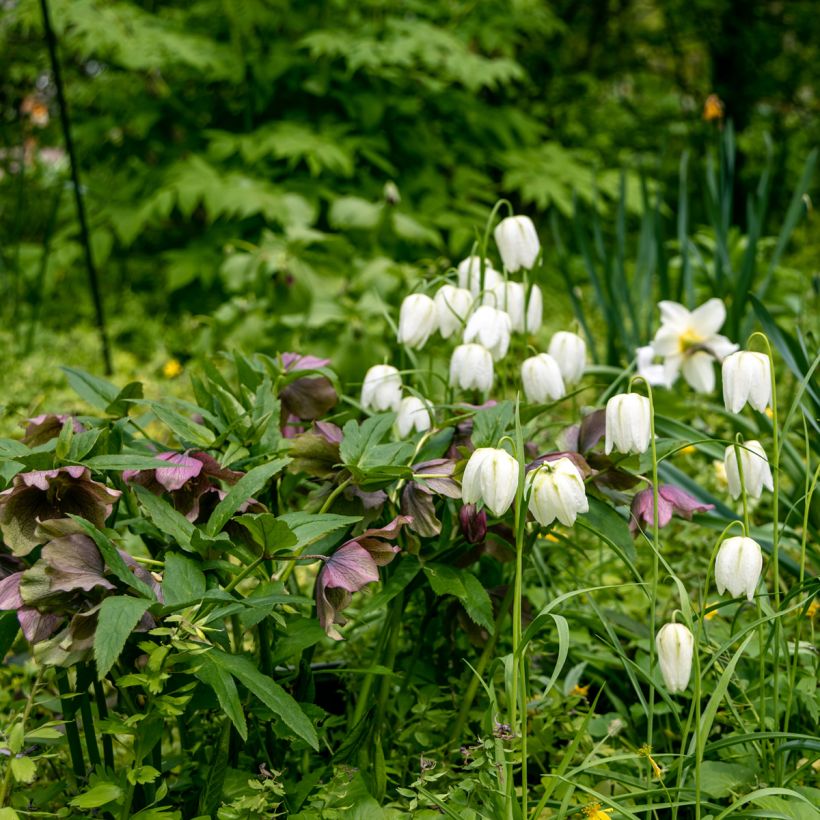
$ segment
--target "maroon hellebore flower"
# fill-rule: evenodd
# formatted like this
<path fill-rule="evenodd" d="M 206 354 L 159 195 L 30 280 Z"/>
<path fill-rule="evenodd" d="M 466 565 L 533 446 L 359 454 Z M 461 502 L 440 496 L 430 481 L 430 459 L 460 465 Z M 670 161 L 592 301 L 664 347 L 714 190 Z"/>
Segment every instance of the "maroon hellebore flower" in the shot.
<path fill-rule="evenodd" d="M 324 376 L 298 378 L 288 383 L 279 393 L 282 406 L 282 417 L 285 422 L 286 437 L 292 437 L 287 433 L 293 433 L 292 422 L 304 419 L 311 420 L 321 418 L 338 402 L 338 396 L 331 382 Z M 286 372 L 318 369 L 329 364 L 331 360 L 310 356 L 305 356 L 295 353 L 282 353 L 281 358 Z"/>
<path fill-rule="evenodd" d="M 481 543 L 485 539 L 487 531 L 487 515 L 484 509 L 477 511 L 475 504 L 464 504 L 459 511 L 459 521 L 461 531 L 468 543 L 475 544 Z"/>
<path fill-rule="evenodd" d="M 461 497 L 460 485 L 451 477 L 455 470 L 456 462 L 449 459 L 436 459 L 413 465 L 413 480 L 407 482 L 402 491 L 401 500 L 402 512 L 412 517 L 409 527 L 423 537 L 432 537 L 441 533 L 441 523 L 436 516 L 433 495 L 440 495 L 456 499 Z"/>
<path fill-rule="evenodd" d="M 713 509 L 715 505 L 702 503 L 693 496 L 681 488 L 670 485 L 660 485 L 658 492 L 658 527 L 665 527 L 671 520 L 674 513 L 690 521 L 694 512 L 703 512 Z M 634 536 L 644 523 L 651 527 L 653 523 L 653 511 L 654 503 L 652 486 L 650 486 L 633 496 L 629 526 Z"/>
<path fill-rule="evenodd" d="M 409 524 L 412 519 L 408 516 L 398 516 L 383 528 L 366 530 L 360 535 L 344 544 L 324 562 L 316 580 L 316 603 L 319 622 L 328 635 L 335 640 L 341 640 L 342 636 L 334 626 L 347 623 L 339 612 L 349 605 L 353 594 L 368 584 L 379 580 L 378 567 L 389 564 L 399 550 L 398 546 L 389 544 L 385 539 L 392 540 L 397 537 L 402 525 Z"/>
<path fill-rule="evenodd" d="M 59 435 L 66 421 L 71 420 L 74 433 L 83 432 L 85 428 L 72 416 L 65 414 L 43 414 L 27 419 L 27 424 L 22 440 L 25 445 L 36 446 L 43 444 Z"/>

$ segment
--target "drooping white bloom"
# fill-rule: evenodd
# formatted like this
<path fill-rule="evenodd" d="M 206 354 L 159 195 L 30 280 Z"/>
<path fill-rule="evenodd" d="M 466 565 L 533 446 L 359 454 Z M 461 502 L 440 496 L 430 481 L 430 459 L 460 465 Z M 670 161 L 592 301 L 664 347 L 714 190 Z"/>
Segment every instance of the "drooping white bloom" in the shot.
<path fill-rule="evenodd" d="M 559 366 L 553 357 L 548 354 L 542 353 L 524 360 L 521 369 L 521 375 L 525 396 L 529 402 L 543 403 L 561 398 L 565 395 L 564 383 Z"/>
<path fill-rule="evenodd" d="M 639 347 L 636 351 L 637 365 L 637 373 L 653 387 L 658 386 L 671 387 L 671 383 L 668 376 L 666 369 L 662 363 L 655 362 L 656 355 L 654 350 L 651 345 Z"/>
<path fill-rule="evenodd" d="M 532 285 L 527 305 L 526 320 L 526 331 L 529 333 L 534 333 L 540 329 L 543 318 L 543 295 L 539 285 Z"/>
<path fill-rule="evenodd" d="M 769 490 L 773 491 L 773 478 L 766 453 L 760 442 L 756 440 L 750 440 L 738 446 L 730 445 L 725 449 L 724 464 L 729 492 L 735 500 L 742 495 L 742 488 L 741 483 L 745 484 L 747 495 L 752 498 L 759 498 L 764 487 Z M 740 468 L 742 468 L 743 483 L 741 481 Z"/>
<path fill-rule="evenodd" d="M 691 312 L 678 302 L 660 301 L 661 325 L 651 344 L 654 354 L 663 358 L 666 380 L 670 386 L 674 383 L 681 371 L 687 382 L 698 392 L 713 392 L 715 381 L 713 363 L 716 358 L 719 362 L 737 349 L 737 345 L 718 333 L 726 318 L 725 306 L 720 299 L 712 298 Z"/>
<path fill-rule="evenodd" d="M 438 327 L 443 338 L 447 339 L 460 330 L 472 306 L 473 298 L 469 290 L 446 284 L 439 289 L 434 298 L 438 314 Z"/>
<path fill-rule="evenodd" d="M 659 630 L 656 637 L 656 646 L 659 664 L 664 681 L 671 694 L 683 691 L 687 688 L 690 679 L 694 647 L 694 637 L 688 628 L 682 624 L 668 623 Z"/>
<path fill-rule="evenodd" d="M 402 396 L 402 382 L 398 369 L 389 365 L 377 365 L 372 367 L 367 371 L 362 386 L 361 403 L 364 409 L 376 412 L 398 411 Z"/>
<path fill-rule="evenodd" d="M 554 461 L 546 462 L 528 475 L 529 501 L 529 510 L 542 526 L 547 526 L 556 519 L 565 526 L 573 526 L 578 513 L 588 512 L 589 508 L 582 476 L 577 468 L 569 458 L 563 457 Z"/>
<path fill-rule="evenodd" d="M 724 401 L 726 409 L 733 413 L 738 413 L 747 402 L 755 409 L 761 412 L 765 411 L 771 401 L 772 394 L 771 383 L 771 371 L 769 357 L 762 353 L 745 351 L 739 351 L 728 356 L 723 363 L 722 374 Z"/>
<path fill-rule="evenodd" d="M 606 428 L 605 453 L 609 454 L 613 449 L 623 453 L 643 453 L 648 449 L 651 437 L 651 418 L 650 403 L 647 398 L 636 393 L 626 393 L 614 396 L 607 401 L 605 416 Z"/>
<path fill-rule="evenodd" d="M 510 318 L 512 332 L 523 332 L 525 328 L 525 294 L 523 285 L 519 282 L 505 281 L 501 280 L 490 291 L 486 292 L 483 301 L 485 305 L 489 305 L 499 310 L 506 312 Z"/>
<path fill-rule="evenodd" d="M 467 464 L 462 480 L 462 498 L 465 504 L 473 504 L 481 500 L 496 517 L 502 516 L 510 507 L 517 491 L 519 472 L 519 465 L 517 460 L 504 450 L 493 448 L 478 448 L 471 456 Z"/>
<path fill-rule="evenodd" d="M 492 356 L 488 350 L 479 344 L 462 344 L 453 351 L 450 364 L 449 382 L 451 386 L 464 390 L 477 390 L 486 393 L 492 388 L 494 373 Z"/>
<path fill-rule="evenodd" d="M 412 432 L 423 432 L 430 429 L 432 422 L 429 404 L 415 396 L 406 396 L 401 401 L 395 423 L 397 433 L 401 438 L 405 438 Z"/>
<path fill-rule="evenodd" d="M 494 360 L 497 361 L 505 356 L 509 347 L 511 331 L 511 320 L 507 313 L 487 305 L 482 305 L 469 317 L 463 337 L 465 343 L 477 342 L 489 350 Z"/>
<path fill-rule="evenodd" d="M 510 272 L 515 272 L 521 268 L 530 269 L 534 266 L 540 252 L 540 243 L 532 220 L 526 216 L 520 215 L 505 218 L 495 227 L 494 236 L 504 267 Z"/>
<path fill-rule="evenodd" d="M 481 265 L 481 259 L 477 256 L 470 256 L 461 261 L 457 267 L 459 287 L 470 291 L 471 295 L 475 298 L 482 292 Z M 489 260 L 485 260 L 484 277 L 484 291 L 490 290 L 503 279 L 500 273 L 492 268 Z"/>
<path fill-rule="evenodd" d="M 434 333 L 438 326 L 438 313 L 435 302 L 424 294 L 416 293 L 408 296 L 402 302 L 399 319 L 398 342 L 411 348 L 418 349 L 422 348 L 430 336 Z"/>
<path fill-rule="evenodd" d="M 574 333 L 563 331 L 559 331 L 554 334 L 549 344 L 548 351 L 558 364 L 566 385 L 572 385 L 578 382 L 582 378 L 586 362 L 586 344 L 580 336 Z"/>
<path fill-rule="evenodd" d="M 736 536 L 724 540 L 721 544 L 716 557 L 714 573 L 717 587 L 720 594 L 727 590 L 734 598 L 744 594 L 750 602 L 753 599 L 762 570 L 763 560 L 761 547 L 755 540 L 744 536 Z"/>

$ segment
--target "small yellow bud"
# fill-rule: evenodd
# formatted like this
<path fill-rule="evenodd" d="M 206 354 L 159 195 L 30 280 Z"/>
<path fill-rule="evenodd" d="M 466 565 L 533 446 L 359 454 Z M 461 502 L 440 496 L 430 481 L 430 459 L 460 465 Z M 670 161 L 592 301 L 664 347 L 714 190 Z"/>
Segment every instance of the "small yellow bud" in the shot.
<path fill-rule="evenodd" d="M 180 362 L 175 358 L 171 358 L 163 365 L 162 372 L 165 378 L 172 379 L 177 377 L 183 372 L 183 368 Z"/>

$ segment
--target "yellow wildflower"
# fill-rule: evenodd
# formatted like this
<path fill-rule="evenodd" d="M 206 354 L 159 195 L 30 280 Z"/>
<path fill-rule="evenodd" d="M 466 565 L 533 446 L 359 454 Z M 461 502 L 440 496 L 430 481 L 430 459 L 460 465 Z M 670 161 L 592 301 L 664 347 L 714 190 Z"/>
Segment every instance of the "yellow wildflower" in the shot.
<path fill-rule="evenodd" d="M 724 114 L 724 102 L 715 94 L 710 94 L 707 98 L 704 104 L 703 117 L 704 121 L 709 122 L 717 120 L 718 122 L 722 121 Z"/>
<path fill-rule="evenodd" d="M 584 815 L 592 820 L 611 820 L 611 815 L 614 810 L 609 808 L 603 809 L 600 803 L 593 803 L 583 808 Z"/>
<path fill-rule="evenodd" d="M 703 616 L 706 621 L 711 620 L 719 614 L 719 609 L 712 609 L 709 611 L 705 611 L 711 607 L 715 606 L 715 602 L 707 604 L 704 608 L 705 614 Z"/>
<path fill-rule="evenodd" d="M 716 479 L 718 484 L 724 487 L 728 487 L 728 481 L 725 466 L 723 461 L 715 460 L 713 463 Z"/>
<path fill-rule="evenodd" d="M 773 419 L 773 412 L 772 408 L 767 406 L 764 411 L 764 413 L 770 420 Z"/>
<path fill-rule="evenodd" d="M 163 365 L 162 372 L 165 377 L 169 379 L 175 378 L 183 372 L 183 368 L 180 362 L 175 358 L 171 358 Z"/>
<path fill-rule="evenodd" d="M 690 455 L 696 452 L 696 447 L 690 444 L 684 447 L 679 451 L 681 455 Z"/>
<path fill-rule="evenodd" d="M 813 619 L 816 614 L 820 611 L 820 603 L 814 599 L 809 606 L 807 610 L 806 615 L 809 619 Z"/>
<path fill-rule="evenodd" d="M 577 684 L 573 688 L 570 693 L 571 696 L 577 696 L 586 698 L 587 696 L 591 685 L 581 686 Z"/>
<path fill-rule="evenodd" d="M 648 744 L 644 744 L 638 751 L 639 754 L 646 757 L 652 767 L 654 775 L 660 780 L 662 780 L 663 771 L 651 755 L 652 749 Z"/>

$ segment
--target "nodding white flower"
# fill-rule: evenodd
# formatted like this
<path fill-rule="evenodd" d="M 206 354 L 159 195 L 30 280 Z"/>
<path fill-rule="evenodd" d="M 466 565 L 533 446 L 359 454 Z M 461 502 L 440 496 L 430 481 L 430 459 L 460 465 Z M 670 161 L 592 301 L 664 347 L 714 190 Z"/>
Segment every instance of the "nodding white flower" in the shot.
<path fill-rule="evenodd" d="M 483 301 L 485 305 L 489 305 L 499 310 L 506 312 L 510 318 L 511 328 L 513 332 L 523 332 L 525 328 L 525 292 L 522 283 L 502 280 L 489 291 L 485 293 Z"/>
<path fill-rule="evenodd" d="M 416 293 L 408 296 L 403 300 L 400 311 L 398 335 L 398 342 L 412 348 L 421 349 L 438 326 L 438 313 L 435 301 L 424 294 Z"/>
<path fill-rule="evenodd" d="M 538 403 L 543 403 L 561 398 L 565 395 L 564 383 L 559 366 L 553 357 L 548 354 L 542 353 L 524 360 L 521 369 L 521 376 L 525 395 L 528 401 Z"/>
<path fill-rule="evenodd" d="M 719 547 L 714 570 L 716 584 L 720 595 L 727 589 L 734 598 L 744 594 L 750 602 L 753 599 L 762 570 L 763 560 L 761 547 L 755 540 L 744 536 L 736 536 L 724 540 Z"/>
<path fill-rule="evenodd" d="M 548 348 L 548 352 L 558 364 L 566 385 L 576 384 L 582 378 L 586 362 L 586 344 L 580 336 L 574 333 L 563 331 L 559 331 L 553 335 Z"/>
<path fill-rule="evenodd" d="M 656 355 L 654 350 L 651 345 L 636 348 L 636 357 L 637 373 L 652 386 L 661 386 L 669 388 L 672 384 L 666 369 L 662 363 L 655 362 Z"/>
<path fill-rule="evenodd" d="M 471 256 L 464 259 L 457 267 L 459 287 L 470 291 L 471 295 L 475 298 L 482 292 L 481 265 L 481 259 L 477 256 Z M 500 273 L 492 268 L 489 260 L 485 260 L 484 275 L 484 291 L 490 290 L 503 279 Z"/>
<path fill-rule="evenodd" d="M 370 368 L 366 373 L 362 387 L 361 402 L 364 409 L 376 412 L 398 411 L 402 396 L 402 381 L 398 370 L 394 367 L 387 365 L 377 365 Z"/>
<path fill-rule="evenodd" d="M 543 297 L 541 289 L 538 285 L 532 285 L 527 305 L 526 320 L 526 331 L 529 333 L 534 333 L 540 329 L 543 318 Z"/>
<path fill-rule="evenodd" d="M 497 361 L 505 356 L 509 347 L 511 331 L 511 319 L 507 313 L 487 305 L 483 305 L 474 312 L 468 320 L 464 334 L 464 343 L 477 342 L 489 350 L 494 360 Z"/>
<path fill-rule="evenodd" d="M 556 519 L 565 526 L 573 526 L 578 513 L 588 512 L 589 508 L 582 476 L 570 458 L 562 457 L 554 461 L 545 462 L 537 469 L 529 473 L 527 478 L 529 490 L 529 510 L 542 526 L 547 526 Z"/>
<path fill-rule="evenodd" d="M 745 484 L 747 495 L 752 498 L 759 498 L 764 487 L 769 490 L 773 491 L 773 479 L 766 452 L 758 440 L 751 440 L 737 446 L 731 445 L 725 449 L 724 464 L 729 492 L 735 500 L 742 495 L 742 484 Z M 742 468 L 743 481 L 741 482 L 740 468 Z"/>
<path fill-rule="evenodd" d="M 430 429 L 432 422 L 429 405 L 421 399 L 415 396 L 407 396 L 402 399 L 399 407 L 395 424 L 399 437 L 404 438 L 413 431 L 418 432 L 423 432 Z"/>
<path fill-rule="evenodd" d="M 687 688 L 690 679 L 694 647 L 694 637 L 688 628 L 682 624 L 668 623 L 659 630 L 656 637 L 656 646 L 660 668 L 665 683 L 671 694 L 683 691 Z"/>
<path fill-rule="evenodd" d="M 771 400 L 772 395 L 770 362 L 768 356 L 762 353 L 746 351 L 739 351 L 727 357 L 723 363 L 722 374 L 724 401 L 726 409 L 733 413 L 737 413 L 743 408 L 747 401 L 752 407 L 761 412 L 765 411 Z"/>
<path fill-rule="evenodd" d="M 462 498 L 465 504 L 473 504 L 481 500 L 496 517 L 502 516 L 509 508 L 516 494 L 519 476 L 519 465 L 517 460 L 504 450 L 493 448 L 479 448 L 473 452 L 467 464 L 462 480 Z"/>
<path fill-rule="evenodd" d="M 455 348 L 451 358 L 449 380 L 450 386 L 465 390 L 477 390 L 486 393 L 492 388 L 494 373 L 492 356 L 488 350 L 479 344 L 462 344 Z"/>
<path fill-rule="evenodd" d="M 520 215 L 508 217 L 500 221 L 494 231 L 494 236 L 504 267 L 510 272 L 517 272 L 520 268 L 531 269 L 534 265 L 540 252 L 540 244 L 536 230 L 531 219 L 526 216 Z"/>
<path fill-rule="evenodd" d="M 434 298 L 437 310 L 439 331 L 443 338 L 447 339 L 462 328 L 462 324 L 466 319 L 473 302 L 473 297 L 469 290 L 446 284 L 439 289 Z"/>
<path fill-rule="evenodd" d="M 650 403 L 647 398 L 636 393 L 626 393 L 614 396 L 607 401 L 605 416 L 606 428 L 605 453 L 609 454 L 613 448 L 623 453 L 643 453 L 648 449 L 651 437 L 651 414 Z"/>
<path fill-rule="evenodd" d="M 691 312 L 678 302 L 660 301 L 661 325 L 651 344 L 654 354 L 664 358 L 664 366 L 667 383 L 674 384 L 681 370 L 686 381 L 698 392 L 713 392 L 715 383 L 713 363 L 716 358 L 718 362 L 738 349 L 736 345 L 718 333 L 726 318 L 725 306 L 720 299 L 712 298 Z"/>

